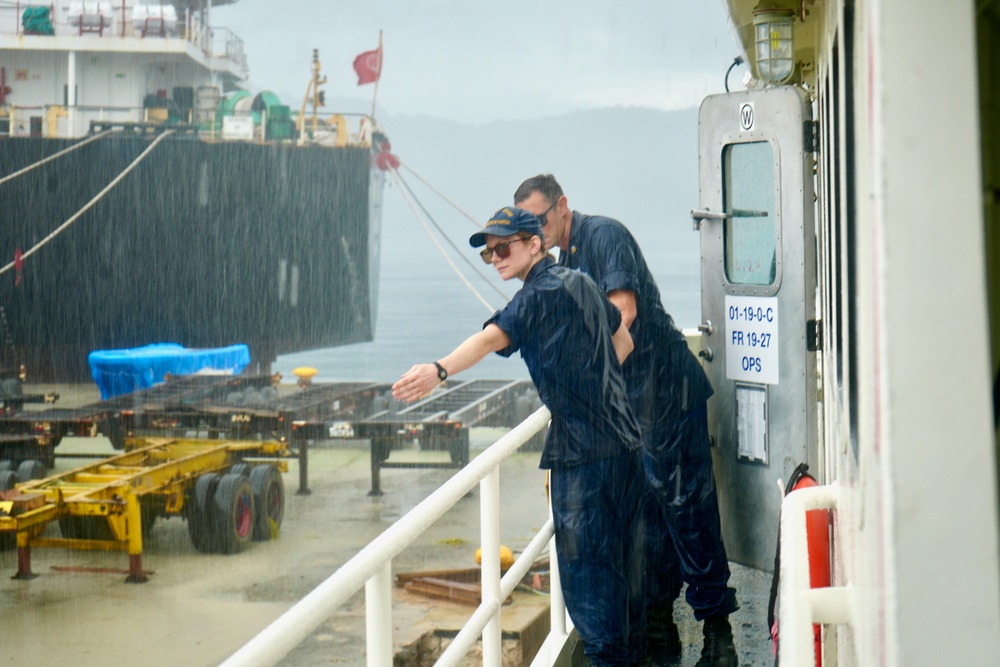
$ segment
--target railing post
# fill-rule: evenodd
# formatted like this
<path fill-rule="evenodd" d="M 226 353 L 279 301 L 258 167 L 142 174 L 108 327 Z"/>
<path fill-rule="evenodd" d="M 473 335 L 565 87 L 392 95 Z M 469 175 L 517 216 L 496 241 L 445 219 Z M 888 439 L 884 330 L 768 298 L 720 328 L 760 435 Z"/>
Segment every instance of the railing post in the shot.
<path fill-rule="evenodd" d="M 494 600 L 500 601 L 500 571 L 499 508 L 499 467 L 495 467 L 480 482 L 481 497 L 480 501 L 482 550 L 481 555 L 481 601 Z M 496 615 L 488 622 L 483 631 L 483 667 L 500 667 L 502 654 L 501 615 L 499 607 Z"/>
<path fill-rule="evenodd" d="M 837 509 L 841 487 L 836 483 L 830 485 L 803 488 L 792 491 L 782 499 L 780 521 L 781 541 L 778 601 L 781 612 L 778 642 L 778 656 L 782 665 L 813 665 L 816 658 L 812 623 L 839 624 L 851 625 L 849 589 L 843 586 L 814 589 L 810 588 L 809 549 L 806 516 L 808 511 L 820 509 Z"/>
<path fill-rule="evenodd" d="M 365 581 L 368 658 L 369 667 L 389 667 L 392 663 L 391 560 L 479 484 L 482 502 L 487 507 L 481 511 L 483 548 L 483 599 L 488 601 L 473 614 L 474 625 L 466 625 L 448 649 L 454 658 L 448 661 L 443 654 L 439 663 L 454 666 L 481 633 L 484 637 L 484 666 L 501 667 L 501 647 L 500 598 L 505 590 L 509 593 L 541 551 L 541 543 L 549 539 L 551 526 L 547 521 L 538 535 L 508 574 L 509 580 L 501 586 L 499 555 L 499 464 L 549 422 L 548 409 L 539 408 L 535 413 L 460 470 L 446 483 L 391 526 L 290 609 L 222 663 L 222 667 L 262 667 L 275 665 L 358 590 L 361 581 Z M 27 535 L 19 536 L 19 546 L 27 547 Z M 491 623 L 482 617 L 496 614 Z M 558 590 L 558 579 L 553 574 L 553 585 Z"/>
<path fill-rule="evenodd" d="M 391 560 L 389 560 L 366 581 L 365 587 L 367 666 L 372 667 L 392 667 L 393 661 L 391 574 Z"/>

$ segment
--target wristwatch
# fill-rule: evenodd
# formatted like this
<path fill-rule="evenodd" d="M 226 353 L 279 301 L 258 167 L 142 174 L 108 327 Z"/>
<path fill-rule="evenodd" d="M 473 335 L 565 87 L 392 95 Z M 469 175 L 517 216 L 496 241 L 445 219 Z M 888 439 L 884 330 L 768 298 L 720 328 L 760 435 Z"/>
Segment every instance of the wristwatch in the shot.
<path fill-rule="evenodd" d="M 441 382 L 445 381 L 448 377 L 448 373 L 444 367 L 437 361 L 433 362 L 437 369 L 438 373 L 438 377 Z"/>

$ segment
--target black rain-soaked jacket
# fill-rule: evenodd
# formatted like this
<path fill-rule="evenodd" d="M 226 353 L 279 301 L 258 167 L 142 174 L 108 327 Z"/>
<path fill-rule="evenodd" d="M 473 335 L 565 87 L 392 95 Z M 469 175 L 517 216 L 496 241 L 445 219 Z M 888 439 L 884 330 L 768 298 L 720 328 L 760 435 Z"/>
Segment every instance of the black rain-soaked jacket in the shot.
<path fill-rule="evenodd" d="M 711 385 L 697 360 L 688 348 L 684 337 L 662 305 L 659 291 L 635 239 L 624 225 L 613 219 L 601 216 L 589 216 L 574 210 L 568 251 L 560 253 L 560 265 L 579 270 L 590 276 L 605 293 L 620 289 L 633 291 L 636 295 L 637 317 L 629 329 L 636 348 L 622 365 L 629 398 L 647 440 L 660 442 L 676 429 L 681 418 L 702 406 L 713 393 Z M 678 452 L 679 460 L 695 460 L 709 454 L 700 452 Z"/>
<path fill-rule="evenodd" d="M 497 353 L 507 357 L 519 349 L 541 399 L 552 414 L 552 422 L 541 457 L 540 468 L 569 466 L 617 455 L 641 446 L 640 429 L 625 394 L 625 384 L 612 341 L 612 334 L 620 324 L 620 314 L 589 276 L 556 265 L 553 259 L 547 257 L 531 268 L 522 287 L 507 305 L 485 323 L 498 325 L 510 338 L 512 345 Z"/>

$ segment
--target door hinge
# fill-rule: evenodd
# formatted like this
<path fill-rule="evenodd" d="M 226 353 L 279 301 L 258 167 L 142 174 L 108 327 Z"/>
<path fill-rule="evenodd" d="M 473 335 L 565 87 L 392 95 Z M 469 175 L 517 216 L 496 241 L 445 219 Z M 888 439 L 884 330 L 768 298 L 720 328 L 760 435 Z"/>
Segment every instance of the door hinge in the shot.
<path fill-rule="evenodd" d="M 811 352 L 819 351 L 822 347 L 823 342 L 822 337 L 822 324 L 821 320 L 807 320 L 807 329 L 806 336 L 807 350 Z"/>
<path fill-rule="evenodd" d="M 803 137 L 805 151 L 815 153 L 819 151 L 819 124 L 817 120 L 804 121 L 804 139 Z"/>

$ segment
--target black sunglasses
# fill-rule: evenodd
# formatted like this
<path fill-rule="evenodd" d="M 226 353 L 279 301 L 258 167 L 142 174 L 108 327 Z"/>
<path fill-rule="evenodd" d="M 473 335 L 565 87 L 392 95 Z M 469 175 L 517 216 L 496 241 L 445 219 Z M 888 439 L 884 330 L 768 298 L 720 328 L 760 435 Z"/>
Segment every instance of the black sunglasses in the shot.
<path fill-rule="evenodd" d="M 492 247 L 487 247 L 480 251 L 480 255 L 485 263 L 490 264 L 494 253 L 501 259 L 506 259 L 510 254 L 510 244 L 515 242 L 529 240 L 524 238 L 519 238 L 498 243 Z"/>
<path fill-rule="evenodd" d="M 542 226 L 546 226 L 547 222 L 546 218 L 548 213 L 554 208 L 555 208 L 558 203 L 558 199 L 553 203 L 544 211 L 536 216 L 540 222 Z"/>

